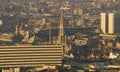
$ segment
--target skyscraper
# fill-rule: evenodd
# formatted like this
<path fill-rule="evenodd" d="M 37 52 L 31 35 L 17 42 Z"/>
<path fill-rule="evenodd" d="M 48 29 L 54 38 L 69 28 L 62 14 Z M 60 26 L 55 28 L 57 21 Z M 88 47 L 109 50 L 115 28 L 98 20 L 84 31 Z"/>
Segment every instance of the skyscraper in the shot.
<path fill-rule="evenodd" d="M 113 34 L 115 32 L 114 29 L 115 24 L 114 23 L 115 19 L 114 21 L 114 13 L 109 13 L 108 16 L 109 17 L 108 20 L 108 32 L 109 34 Z"/>
<path fill-rule="evenodd" d="M 114 34 L 115 33 L 120 33 L 120 14 L 114 13 L 101 13 L 101 27 L 100 28 L 102 33 Z"/>
<path fill-rule="evenodd" d="M 101 13 L 101 27 L 100 25 L 101 29 L 100 27 L 102 33 L 106 33 L 106 13 Z"/>

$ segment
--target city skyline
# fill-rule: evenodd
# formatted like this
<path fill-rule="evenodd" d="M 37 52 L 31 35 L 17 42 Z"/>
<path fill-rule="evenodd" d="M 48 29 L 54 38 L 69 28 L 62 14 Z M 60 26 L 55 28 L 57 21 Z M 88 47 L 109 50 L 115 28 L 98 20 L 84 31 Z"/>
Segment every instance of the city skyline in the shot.
<path fill-rule="evenodd" d="M 0 72 L 79 72 L 77 71 L 84 72 L 92 72 L 90 71 L 97 72 L 119 72 L 120 68 L 120 0 L 0 0 Z"/>

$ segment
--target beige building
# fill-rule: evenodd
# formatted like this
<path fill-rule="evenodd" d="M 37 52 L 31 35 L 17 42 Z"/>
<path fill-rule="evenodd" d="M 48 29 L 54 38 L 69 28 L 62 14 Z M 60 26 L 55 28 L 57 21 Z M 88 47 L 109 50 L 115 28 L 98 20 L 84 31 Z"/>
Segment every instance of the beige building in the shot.
<path fill-rule="evenodd" d="M 116 44 L 116 48 L 120 48 L 120 43 L 117 42 Z"/>
<path fill-rule="evenodd" d="M 108 16 L 109 16 L 108 19 L 108 32 L 109 34 L 113 34 L 114 32 L 114 13 L 109 13 Z"/>
<path fill-rule="evenodd" d="M 0 25 L 2 25 L 2 20 L 0 20 Z"/>
<path fill-rule="evenodd" d="M 100 14 L 101 16 L 101 22 L 100 31 L 105 34 L 108 33 L 106 34 L 111 34 L 120 33 L 120 14 L 112 13 L 102 13 Z"/>
<path fill-rule="evenodd" d="M 100 14 L 101 16 L 101 24 L 100 28 L 102 33 L 106 33 L 106 13 L 102 13 Z"/>

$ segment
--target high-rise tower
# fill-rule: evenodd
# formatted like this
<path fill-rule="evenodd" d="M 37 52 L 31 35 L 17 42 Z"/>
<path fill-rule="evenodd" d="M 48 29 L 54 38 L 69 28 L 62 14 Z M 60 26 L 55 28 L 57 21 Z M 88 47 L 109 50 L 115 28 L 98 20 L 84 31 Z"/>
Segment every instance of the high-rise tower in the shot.
<path fill-rule="evenodd" d="M 109 34 L 113 34 L 115 32 L 114 29 L 115 24 L 114 21 L 115 21 L 114 17 L 114 13 L 109 13 L 108 15 L 109 19 L 108 17 L 109 21 L 108 19 L 108 32 Z"/>
<path fill-rule="evenodd" d="M 106 13 L 101 13 L 101 27 L 100 25 L 101 29 L 100 27 L 102 33 L 106 33 Z"/>
<path fill-rule="evenodd" d="M 108 33 L 109 34 L 120 33 L 120 14 L 114 13 L 102 13 L 100 14 L 101 16 L 101 24 L 100 28 L 101 32 L 105 34 Z"/>

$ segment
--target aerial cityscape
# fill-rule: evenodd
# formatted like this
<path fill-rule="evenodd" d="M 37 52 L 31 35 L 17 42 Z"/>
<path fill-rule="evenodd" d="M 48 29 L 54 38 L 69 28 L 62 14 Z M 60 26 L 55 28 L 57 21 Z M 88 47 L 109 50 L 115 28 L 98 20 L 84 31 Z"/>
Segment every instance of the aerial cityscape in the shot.
<path fill-rule="evenodd" d="M 120 0 L 0 0 L 0 72 L 120 72 Z"/>

